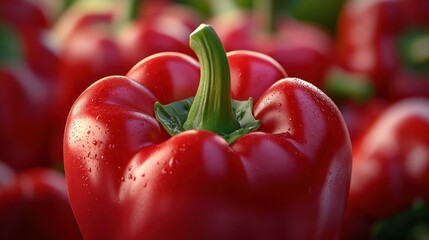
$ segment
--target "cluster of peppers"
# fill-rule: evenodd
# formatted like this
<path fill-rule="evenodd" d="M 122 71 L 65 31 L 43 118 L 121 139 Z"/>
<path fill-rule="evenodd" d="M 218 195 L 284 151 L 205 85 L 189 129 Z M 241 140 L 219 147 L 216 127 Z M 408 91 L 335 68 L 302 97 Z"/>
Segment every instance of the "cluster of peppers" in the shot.
<path fill-rule="evenodd" d="M 0 0 L 0 136 L 0 239 L 83 239 L 71 209 L 68 197 L 64 174 L 48 166 L 59 166 L 58 162 L 51 161 L 51 139 L 53 131 L 55 103 L 59 85 L 58 76 L 59 58 L 47 40 L 47 36 L 50 32 L 52 26 L 48 17 L 40 7 L 34 3 L 28 1 Z"/>
<path fill-rule="evenodd" d="M 295 18 L 314 0 L 296 1 L 253 1 L 251 9 L 240 6 L 243 1 L 207 1 L 211 11 L 198 11 L 199 1 L 96 1 L 60 1 L 0 0 L 0 239 L 27 239 L 36 236 L 42 239 L 404 239 L 415 239 L 429 234 L 428 184 L 429 179 L 429 6 L 425 0 L 404 0 L 336 1 L 339 15 L 331 29 Z M 24 224 L 31 226 L 24 231 L 19 227 Z"/>
<path fill-rule="evenodd" d="M 429 7 L 428 1 L 414 0 L 376 0 L 372 1 L 350 1 L 345 4 L 340 13 L 338 21 L 335 64 L 336 71 L 328 81 L 339 83 L 335 90 L 343 89 L 343 95 L 331 95 L 337 102 L 347 123 L 353 146 L 353 155 L 352 176 L 346 216 L 343 231 L 343 239 L 421 239 L 429 235 L 429 214 L 428 210 L 429 194 L 427 186 L 429 182 L 429 130 Z M 353 91 L 347 90 L 351 86 L 356 86 Z M 343 88 L 346 82 L 348 87 Z"/>

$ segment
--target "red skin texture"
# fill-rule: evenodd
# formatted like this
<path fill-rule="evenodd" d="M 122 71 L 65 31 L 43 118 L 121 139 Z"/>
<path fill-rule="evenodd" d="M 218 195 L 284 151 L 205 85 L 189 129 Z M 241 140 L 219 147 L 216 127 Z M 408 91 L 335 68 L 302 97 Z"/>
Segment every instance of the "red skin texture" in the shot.
<path fill-rule="evenodd" d="M 353 144 L 353 167 L 351 185 L 348 204 L 348 217 L 351 222 L 347 226 L 346 231 L 355 231 L 368 234 L 370 225 L 375 221 L 394 215 L 411 206 L 414 200 L 419 198 L 429 201 L 429 192 L 427 186 L 429 182 L 429 132 L 429 100 L 422 98 L 411 98 L 397 102 L 384 110 L 374 122 L 362 133 L 361 137 L 355 140 Z M 369 226 L 360 229 L 352 223 L 358 221 Z"/>
<path fill-rule="evenodd" d="M 183 67 L 162 69 L 170 74 L 162 74 L 157 77 L 150 74 L 131 74 L 139 72 L 136 68 L 130 73 L 135 79 L 123 76 L 111 76 L 98 81 L 84 92 L 75 103 L 68 118 L 64 139 L 65 168 L 71 204 L 84 237 L 88 239 L 226 239 L 337 239 L 347 199 L 351 169 L 351 147 L 345 124 L 338 109 L 328 97 L 312 85 L 298 79 L 269 79 L 275 74 L 267 74 L 267 78 L 261 79 L 259 75 L 247 70 L 249 60 L 245 54 L 240 57 L 229 57 L 230 65 L 238 67 L 242 61 L 244 65 L 242 80 L 248 78 L 251 83 L 258 81 L 276 82 L 267 88 L 255 101 L 254 116 L 262 122 L 259 130 L 243 136 L 230 145 L 218 135 L 207 131 L 191 130 L 170 137 L 155 119 L 153 104 L 164 96 L 155 86 L 164 86 L 171 96 L 179 96 L 184 89 L 174 87 L 179 82 L 185 81 L 196 90 L 199 80 L 191 70 L 189 78 L 173 78 L 178 75 L 183 76 Z M 252 95 L 252 88 L 242 88 L 240 95 Z M 150 67 L 151 59 L 147 64 L 138 63 L 139 68 Z M 184 58 L 192 67 L 194 62 Z M 232 77 L 231 82 L 241 81 Z M 266 69 L 277 69 L 277 65 Z"/>
<path fill-rule="evenodd" d="M 346 70 L 363 74 L 371 79 L 377 91 L 377 95 L 390 99 L 396 100 L 414 96 L 429 96 L 429 79 L 427 75 L 416 73 L 407 68 L 401 61 L 397 44 L 399 37 L 407 31 L 416 28 L 420 28 L 429 29 L 429 5 L 427 1 L 421 0 L 379 0 L 375 1 L 349 1 L 344 7 L 339 17 L 337 34 L 336 49 L 336 62 Z"/>
<path fill-rule="evenodd" d="M 64 175 L 54 170 L 46 168 L 32 168 L 34 169 L 25 170 L 15 175 L 10 171 L 7 177 L 3 176 L 0 180 L 0 239 L 60 239 L 73 240 L 82 239 L 80 232 L 69 203 Z M 0 162 L 0 170 L 2 174 L 7 173 L 7 167 Z"/>
<path fill-rule="evenodd" d="M 231 98 L 237 100 L 246 100 L 250 97 L 255 101 L 259 98 L 266 89 L 279 79 L 287 77 L 287 74 L 280 64 L 270 57 L 266 55 L 251 51 L 243 50 L 237 50 L 226 53 L 227 55 L 230 67 L 231 81 Z"/>
<path fill-rule="evenodd" d="M 184 99 L 193 96 L 197 90 L 198 84 L 199 82 L 200 70 L 198 61 L 185 54 L 174 52 L 165 52 L 161 53 L 155 54 L 140 61 L 128 72 L 126 76 L 138 82 L 147 88 L 152 93 L 159 97 L 156 99 L 162 104 L 167 104 L 179 99 Z M 156 79 L 161 79 L 164 81 L 156 81 Z M 177 69 L 181 69 L 181 71 L 177 71 Z"/>

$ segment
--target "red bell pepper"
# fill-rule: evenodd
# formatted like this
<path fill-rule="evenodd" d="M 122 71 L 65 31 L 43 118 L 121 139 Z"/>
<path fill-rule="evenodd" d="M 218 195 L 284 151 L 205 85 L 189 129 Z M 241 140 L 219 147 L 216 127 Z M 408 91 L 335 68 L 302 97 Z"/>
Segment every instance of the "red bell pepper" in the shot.
<path fill-rule="evenodd" d="M 14 25 L 16 27 L 20 29 L 24 29 L 28 30 L 32 29 L 38 31 L 49 28 L 51 24 L 42 9 L 37 5 L 30 1 L 26 0 L 0 0 L 0 19 L 2 20 L 2 24 Z"/>
<path fill-rule="evenodd" d="M 4 68 L 0 66 L 0 110 L 1 114 L 0 123 L 0 158 L 6 162 L 15 169 L 21 169 L 38 166 L 49 165 L 47 144 L 49 146 L 50 136 L 49 132 L 51 121 L 51 107 L 47 99 L 48 95 L 42 96 L 49 88 L 45 85 L 43 80 L 34 76 L 30 70 L 25 68 Z"/>
<path fill-rule="evenodd" d="M 374 1 L 348 1 L 341 12 L 338 20 L 337 41 L 337 60 L 339 65 L 347 71 L 359 73 L 369 77 L 376 89 L 376 94 L 382 97 L 395 100 L 412 96 L 429 96 L 429 76 L 428 72 L 429 66 L 429 5 L 427 0 L 376 0 Z"/>
<path fill-rule="evenodd" d="M 260 52 L 268 55 L 272 57 L 281 64 L 284 69 L 288 72 L 289 76 L 301 78 L 321 88 L 325 86 L 325 76 L 332 63 L 334 50 L 333 39 L 327 32 L 317 25 L 297 21 L 291 18 L 282 17 L 271 23 L 273 30 L 268 26 L 264 26 L 263 22 L 267 17 L 253 12 L 247 12 L 240 9 L 219 14 L 210 19 L 210 23 L 217 29 L 219 29 L 219 35 L 225 45 L 227 51 L 246 49 Z"/>
<path fill-rule="evenodd" d="M 40 9 L 26 1 L 13 1 L 5 0 L 0 2 L 0 82 L 0 159 L 6 162 L 15 169 L 19 169 L 50 164 L 48 152 L 48 148 L 51 136 L 52 117 L 58 80 L 58 57 L 44 37 L 49 29 Z M 25 12 L 29 15 L 20 15 Z M 34 22 L 28 21 L 24 16 Z"/>
<path fill-rule="evenodd" d="M 372 99 L 368 102 L 364 103 L 359 103 L 351 101 L 338 101 L 337 103 L 347 126 L 348 131 L 352 142 L 356 139 L 360 137 L 360 135 L 365 134 L 365 132 L 373 123 L 377 118 L 389 104 L 389 102 L 383 99 Z"/>
<path fill-rule="evenodd" d="M 42 9 L 38 6 L 30 1 L 24 0 L 0 0 L 0 22 L 2 26 L 7 26 L 13 29 L 17 34 L 21 36 L 17 41 L 20 46 L 26 62 L 34 72 L 44 78 L 55 79 L 58 77 L 58 58 L 54 52 L 52 44 L 48 40 L 47 36 L 51 26 L 51 24 Z"/>
<path fill-rule="evenodd" d="M 353 165 L 351 185 L 348 204 L 348 224 L 345 231 L 350 236 L 354 235 L 354 239 L 363 239 L 368 238 L 371 226 L 374 222 L 394 215 L 411 206 L 414 201 L 421 199 L 429 202 L 429 146 L 429 100 L 422 98 L 410 98 L 399 102 L 387 108 L 379 116 L 353 144 Z M 360 234 L 368 234 L 363 236 Z"/>
<path fill-rule="evenodd" d="M 36 239 L 57 240 L 55 239 L 75 240 L 82 239 L 78 226 L 72 212 L 67 195 L 65 179 L 63 175 L 55 170 L 47 168 L 35 168 L 21 171 L 15 175 L 14 171 L 1 162 L 0 164 L 0 239 Z"/>
<path fill-rule="evenodd" d="M 64 139 L 64 156 L 66 177 L 71 204 L 84 238 L 89 239 L 338 239 L 348 193 L 351 168 L 351 146 L 346 127 L 339 111 L 328 97 L 312 85 L 300 79 L 286 78 L 284 70 L 267 55 L 242 51 L 227 54 L 212 27 L 203 24 L 190 35 L 190 45 L 198 57 L 201 65 L 201 80 L 198 82 L 197 63 L 190 57 L 175 53 L 164 53 L 144 59 L 126 76 L 112 76 L 101 79 L 88 88 L 75 102 L 68 117 Z M 181 62 L 175 65 L 155 64 L 164 61 Z M 231 100 L 231 95 L 247 99 L 243 101 Z M 254 95 L 256 102 L 253 108 L 250 97 Z"/>
<path fill-rule="evenodd" d="M 265 47 L 261 47 L 261 51 L 271 56 L 278 61 L 283 66 L 290 76 L 298 77 L 308 81 L 320 88 L 324 89 L 328 69 L 332 66 L 333 52 L 334 47 L 332 37 L 322 28 L 314 24 L 301 22 L 291 19 L 283 19 L 279 21 L 273 43 Z"/>

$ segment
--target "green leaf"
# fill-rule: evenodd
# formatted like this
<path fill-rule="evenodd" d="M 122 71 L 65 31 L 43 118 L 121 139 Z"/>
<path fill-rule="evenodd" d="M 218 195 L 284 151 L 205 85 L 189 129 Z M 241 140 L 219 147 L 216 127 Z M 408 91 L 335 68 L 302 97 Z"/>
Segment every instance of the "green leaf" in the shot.
<path fill-rule="evenodd" d="M 421 201 L 417 201 L 408 209 L 390 218 L 380 221 L 374 225 L 373 229 L 372 234 L 374 240 L 421 240 L 429 238 L 429 205 Z"/>
<path fill-rule="evenodd" d="M 232 100 L 232 105 L 236 118 L 240 124 L 240 128 L 228 134 L 221 136 L 230 144 L 240 137 L 259 128 L 260 124 L 260 121 L 255 119 L 252 113 L 253 105 L 252 97 L 245 101 L 240 101 Z"/>
<path fill-rule="evenodd" d="M 332 68 L 328 73 L 325 89 L 329 96 L 336 99 L 341 100 L 349 100 L 360 103 L 365 103 L 372 99 L 375 90 L 372 81 L 368 77 L 362 74 L 355 73 L 349 72 L 340 68 Z"/>
<path fill-rule="evenodd" d="M 185 131 L 183 127 L 184 122 L 186 121 L 189 113 L 189 110 L 193 103 L 194 97 L 193 97 L 165 105 L 160 104 L 159 102 L 155 103 L 155 114 L 157 119 L 162 125 L 168 133 L 172 136 Z M 259 128 L 260 124 L 259 120 L 256 120 L 252 114 L 253 102 L 251 98 L 246 101 L 240 101 L 232 100 L 232 106 L 234 114 L 240 125 L 240 128 L 228 134 L 222 134 L 221 136 L 230 144 L 240 137 L 246 134 Z"/>
<path fill-rule="evenodd" d="M 23 56 L 21 42 L 20 37 L 17 32 L 14 31 L 11 27 L 1 24 L 0 25 L 0 63 L 17 63 L 21 61 L 22 61 Z"/>
<path fill-rule="evenodd" d="M 195 97 L 193 97 L 182 100 L 167 105 L 163 105 L 158 102 L 155 103 L 155 114 L 157 119 L 163 126 L 168 133 L 172 136 L 184 131 L 183 125 L 187 118 L 189 111 Z"/>
<path fill-rule="evenodd" d="M 421 74 L 429 75 L 429 30 L 425 29 L 417 29 L 419 28 L 406 31 L 398 38 L 397 46 L 399 51 L 400 58 L 403 65 L 407 67 L 408 70 Z"/>

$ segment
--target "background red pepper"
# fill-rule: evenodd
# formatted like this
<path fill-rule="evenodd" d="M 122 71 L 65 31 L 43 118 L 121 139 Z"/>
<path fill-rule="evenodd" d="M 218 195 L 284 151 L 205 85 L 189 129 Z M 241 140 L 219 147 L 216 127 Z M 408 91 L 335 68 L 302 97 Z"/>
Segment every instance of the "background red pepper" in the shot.
<path fill-rule="evenodd" d="M 0 67 L 0 110 L 2 114 L 0 121 L 0 158 L 6 162 L 15 169 L 21 169 L 44 165 L 45 166 L 51 165 L 48 154 L 50 141 L 50 128 L 52 113 L 52 109 L 49 103 L 51 100 L 48 95 L 44 96 L 50 89 L 42 79 L 37 77 L 28 69 L 24 68 L 8 69 L 4 69 Z M 38 92 L 32 92 L 36 87 Z"/>
<path fill-rule="evenodd" d="M 174 96 L 185 97 L 196 93 L 181 93 L 184 89 L 176 87 L 177 81 L 185 81 L 195 89 L 198 83 L 195 72 L 191 71 L 189 77 L 184 78 L 183 68 L 161 68 L 164 64 L 156 65 L 150 64 L 165 61 L 171 56 L 161 54 L 142 61 L 130 73 L 135 80 L 122 76 L 110 76 L 96 82 L 79 97 L 71 110 L 66 127 L 64 152 L 66 176 L 72 207 L 85 239 L 114 238 L 139 239 L 143 237 L 160 239 L 183 238 L 245 239 L 274 238 L 311 239 L 327 238 L 336 239 L 338 235 L 349 185 L 351 157 L 349 137 L 339 111 L 327 96 L 313 86 L 299 79 L 284 79 L 270 86 L 258 99 L 253 109 L 256 118 L 261 121 L 260 130 L 243 136 L 230 145 L 218 135 L 204 130 L 194 130 L 186 131 L 170 138 L 155 118 L 153 105 L 158 98 L 167 101 L 175 101 Z M 270 63 L 254 54 L 242 53 L 238 56 L 228 55 L 229 64 L 238 68 L 233 70 L 242 73 L 241 79 L 255 79 L 254 72 L 258 73 L 260 81 L 274 82 L 279 78 L 271 69 L 278 69 L 281 76 L 284 72 L 277 63 L 268 68 Z M 171 58 L 189 65 L 188 69 L 193 69 L 195 65 L 191 58 L 172 53 Z M 216 71 L 208 74 L 203 68 L 202 76 L 210 77 L 219 76 L 229 77 L 229 71 Z M 146 67 L 155 71 L 169 72 L 156 77 L 150 74 L 141 74 Z M 237 94 L 251 96 L 252 87 L 241 86 Z M 172 99 L 165 99 L 161 89 L 173 90 Z M 253 60 L 258 64 L 266 67 L 259 69 L 252 65 Z M 211 60 L 205 59 L 200 64 L 215 64 Z M 240 80 L 242 85 L 251 83 Z M 207 51 L 217 51 L 202 47 Z"/>
<path fill-rule="evenodd" d="M 297 21 L 292 18 L 283 16 L 274 20 L 266 19 L 266 17 L 258 13 L 243 10 L 239 9 L 226 11 L 221 14 L 217 14 L 208 21 L 219 31 L 219 35 L 225 45 L 227 51 L 247 49 L 264 53 L 272 57 L 281 64 L 291 77 L 298 77 L 310 82 L 320 88 L 323 88 L 325 83 L 325 76 L 332 63 L 333 53 L 333 38 L 323 29 L 318 25 Z"/>
<path fill-rule="evenodd" d="M 15 26 L 20 29 L 24 29 L 29 31 L 32 29 L 38 31 L 42 29 L 46 30 L 50 26 L 50 22 L 41 8 L 37 5 L 31 2 L 24 0 L 1 0 L 0 2 L 1 6 L 0 11 L 0 15 L 3 23 L 10 24 Z M 22 16 L 26 16 L 25 18 Z"/>
<path fill-rule="evenodd" d="M 326 77 L 328 70 L 332 65 L 333 57 L 334 44 L 332 36 L 324 29 L 317 25 L 298 21 L 291 19 L 280 19 L 278 25 L 274 39 L 272 44 L 261 46 L 260 51 L 271 56 L 279 62 L 283 66 L 290 76 L 304 79 L 309 82 L 322 89 L 325 88 Z"/>
<path fill-rule="evenodd" d="M 337 40 L 337 59 L 340 66 L 349 71 L 366 75 L 371 79 L 377 91 L 378 96 L 394 100 L 414 96 L 429 96 L 428 57 L 429 11 L 429 2 L 422 0 L 377 0 L 375 1 L 348 1 L 342 10 L 338 21 Z"/>
<path fill-rule="evenodd" d="M 8 168 L 3 162 L 0 162 L 0 238 L 3 239 L 46 239 L 57 240 L 55 239 L 77 240 L 82 238 L 75 219 L 71 210 L 67 195 L 65 179 L 62 174 L 54 170 L 47 168 L 38 168 L 28 169 L 15 174 L 13 170 Z"/>
<path fill-rule="evenodd" d="M 58 76 L 58 57 L 52 49 L 50 43 L 46 41 L 45 37 L 48 32 L 49 24 L 42 11 L 35 5 L 26 1 L 13 1 L 5 0 L 0 2 L 0 52 L 0 111 L 1 115 L 0 122 L 0 159 L 6 162 L 15 169 L 19 169 L 52 164 L 48 153 L 51 138 L 53 113 Z M 28 19 L 22 19 L 18 13 L 27 13 Z"/>
<path fill-rule="evenodd" d="M 393 235 L 397 239 L 409 238 L 412 234 L 415 238 L 427 235 L 428 227 L 427 195 L 423 184 L 415 179 L 416 172 L 411 172 L 412 165 L 423 172 L 428 171 L 424 165 L 425 155 L 429 148 L 426 143 L 427 139 L 420 134 L 427 131 L 424 118 L 429 90 L 428 60 L 429 6 L 427 1 L 413 0 L 408 1 L 396 0 L 391 1 L 377 0 L 368 2 L 356 1 L 346 2 L 338 20 L 337 39 L 337 62 L 344 72 L 342 85 L 348 83 L 349 87 L 338 100 L 353 138 L 354 153 L 353 158 L 353 170 L 347 222 L 344 239 L 392 239 Z M 398 105 L 384 109 L 397 101 Z M 357 87 L 350 92 L 350 85 Z M 417 102 L 413 97 L 423 98 Z M 419 181 L 424 181 L 422 175 Z"/>
<path fill-rule="evenodd" d="M 127 70 L 136 64 L 135 63 L 146 57 L 159 52 L 172 51 L 184 53 L 191 56 L 195 56 L 188 44 L 188 35 L 199 25 L 202 20 L 200 16 L 191 8 L 177 4 L 153 1 L 145 3 L 141 3 L 139 7 L 134 10 L 136 15 L 132 21 L 124 26 L 120 31 L 119 39 L 119 43 L 122 53 L 125 57 Z"/>
<path fill-rule="evenodd" d="M 359 103 L 352 101 L 345 101 L 338 104 L 343 117 L 346 123 L 350 137 L 353 141 L 358 138 L 362 135 L 366 135 L 364 134 L 373 123 L 380 115 L 391 103 L 385 100 L 381 99 L 372 99 L 368 102 L 364 103 Z"/>
<path fill-rule="evenodd" d="M 422 199 L 427 202 L 429 198 L 429 192 L 427 186 L 429 182 L 429 129 L 429 100 L 422 98 L 414 98 L 401 101 L 387 108 L 379 116 L 353 144 L 353 165 L 351 185 L 348 204 L 348 224 L 346 228 L 346 239 L 358 239 L 369 238 L 371 228 L 376 221 L 390 217 L 410 207 L 414 201 Z"/>

